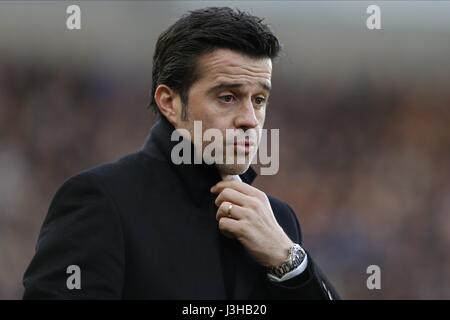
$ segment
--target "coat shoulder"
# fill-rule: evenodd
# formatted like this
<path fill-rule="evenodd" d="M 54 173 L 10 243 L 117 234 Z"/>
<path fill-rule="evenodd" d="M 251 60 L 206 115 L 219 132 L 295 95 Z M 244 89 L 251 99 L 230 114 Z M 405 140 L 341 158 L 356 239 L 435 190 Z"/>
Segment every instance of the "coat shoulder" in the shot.
<path fill-rule="evenodd" d="M 166 172 L 165 170 L 167 165 L 156 158 L 149 157 L 141 151 L 139 151 L 123 156 L 115 161 L 98 165 L 84 170 L 68 179 L 69 180 L 76 179 L 85 176 L 90 176 L 101 182 L 103 185 L 113 189 L 117 188 L 122 191 L 123 191 L 124 186 L 131 188 L 141 186 L 143 182 L 150 183 L 159 177 L 158 172 Z"/>
<path fill-rule="evenodd" d="M 147 157 L 140 151 L 123 156 L 115 161 L 98 165 L 83 171 L 80 174 L 94 175 L 106 179 L 111 180 L 117 179 L 121 180 L 126 178 L 131 179 L 136 175 L 142 174 L 142 169 L 146 167 L 146 169 L 163 165 L 163 163 L 153 158 Z"/>

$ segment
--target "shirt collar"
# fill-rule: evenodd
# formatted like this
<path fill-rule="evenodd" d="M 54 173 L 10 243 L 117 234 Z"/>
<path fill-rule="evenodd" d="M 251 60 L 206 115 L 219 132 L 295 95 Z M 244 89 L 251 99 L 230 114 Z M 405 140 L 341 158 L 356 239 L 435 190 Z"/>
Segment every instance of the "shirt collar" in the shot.
<path fill-rule="evenodd" d="M 173 147 L 181 142 L 171 140 L 172 132 L 176 129 L 169 123 L 165 117 L 160 116 L 157 121 L 151 129 L 150 133 L 144 145 L 141 150 L 149 156 L 159 158 L 160 160 L 167 161 L 177 174 L 193 199 L 198 204 L 206 197 L 211 194 L 209 189 L 221 180 L 221 176 L 215 165 L 210 165 L 203 162 L 200 164 L 194 164 L 193 160 L 190 164 L 174 164 L 171 159 L 171 154 Z M 251 184 L 257 176 L 254 168 L 250 167 L 247 171 L 239 176 L 244 183 Z M 193 156 L 194 145 L 189 141 Z"/>

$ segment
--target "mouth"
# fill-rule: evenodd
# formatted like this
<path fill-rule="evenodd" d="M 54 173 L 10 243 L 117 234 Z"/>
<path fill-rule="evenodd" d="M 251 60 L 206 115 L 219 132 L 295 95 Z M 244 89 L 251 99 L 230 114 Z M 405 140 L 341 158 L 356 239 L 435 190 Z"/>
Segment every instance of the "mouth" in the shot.
<path fill-rule="evenodd" d="M 249 138 L 250 137 L 245 137 L 242 141 L 242 139 L 239 141 L 234 141 L 234 142 L 235 147 L 237 145 L 248 146 L 253 146 L 255 145 L 255 141 L 254 140 Z"/>
<path fill-rule="evenodd" d="M 246 142 L 244 143 L 234 143 L 234 146 L 237 147 L 254 147 L 254 145 L 255 144 Z"/>
<path fill-rule="evenodd" d="M 255 142 L 248 139 L 244 140 L 246 141 L 234 142 L 234 144 L 233 144 L 236 151 L 243 152 L 246 154 L 248 154 L 252 148 L 253 148 L 257 145 L 256 144 Z"/>

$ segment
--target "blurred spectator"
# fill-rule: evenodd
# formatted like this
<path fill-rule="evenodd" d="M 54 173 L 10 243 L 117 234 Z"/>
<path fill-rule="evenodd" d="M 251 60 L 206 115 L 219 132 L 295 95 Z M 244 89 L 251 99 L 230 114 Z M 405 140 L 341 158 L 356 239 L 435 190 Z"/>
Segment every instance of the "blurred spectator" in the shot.
<path fill-rule="evenodd" d="M 287 201 L 300 213 L 306 245 L 333 280 L 344 298 L 450 298 L 450 166 L 450 107 L 450 93 L 412 85 L 375 81 L 368 75 L 357 75 L 346 87 L 340 87 L 332 80 L 312 82 L 299 86 L 283 76 L 275 80 L 277 85 L 268 110 L 267 127 L 280 128 L 280 173 L 269 180 L 262 176 L 256 180 L 258 187 Z M 151 113 L 145 109 L 148 84 L 127 74 L 115 78 L 96 68 L 73 69 L 56 65 L 16 62 L 11 59 L 0 67 L 0 298 L 20 298 L 22 293 L 22 275 L 32 256 L 38 232 L 53 194 L 62 182 L 79 171 L 102 162 L 111 161 L 141 146 L 153 121 Z M 380 265 L 382 272 L 382 291 L 369 291 L 366 287 L 366 268 L 372 264 Z"/>

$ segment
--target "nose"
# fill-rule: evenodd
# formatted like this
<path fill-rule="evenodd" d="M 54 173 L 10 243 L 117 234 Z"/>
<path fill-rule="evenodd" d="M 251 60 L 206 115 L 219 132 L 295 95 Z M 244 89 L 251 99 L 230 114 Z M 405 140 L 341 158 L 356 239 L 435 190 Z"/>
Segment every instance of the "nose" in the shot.
<path fill-rule="evenodd" d="M 245 99 L 242 104 L 238 109 L 238 113 L 236 117 L 235 118 L 235 127 L 239 129 L 243 129 L 244 131 L 247 129 L 254 128 L 258 126 L 259 122 L 256 116 L 255 110 L 252 102 L 251 99 Z"/>

